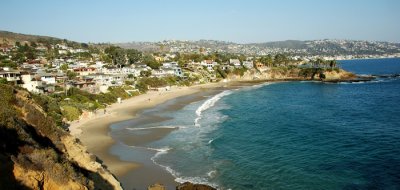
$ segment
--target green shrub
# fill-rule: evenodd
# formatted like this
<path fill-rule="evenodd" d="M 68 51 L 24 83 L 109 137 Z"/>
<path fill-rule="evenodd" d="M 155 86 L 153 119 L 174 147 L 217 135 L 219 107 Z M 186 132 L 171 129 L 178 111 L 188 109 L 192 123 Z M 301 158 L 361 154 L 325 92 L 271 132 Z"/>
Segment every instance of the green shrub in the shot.
<path fill-rule="evenodd" d="M 7 84 L 8 83 L 6 79 L 4 78 L 0 78 L 0 84 Z"/>
<path fill-rule="evenodd" d="M 80 114 L 81 116 L 81 111 L 77 108 L 72 106 L 66 105 L 62 107 L 62 115 L 69 121 L 71 121 L 79 119 Z"/>

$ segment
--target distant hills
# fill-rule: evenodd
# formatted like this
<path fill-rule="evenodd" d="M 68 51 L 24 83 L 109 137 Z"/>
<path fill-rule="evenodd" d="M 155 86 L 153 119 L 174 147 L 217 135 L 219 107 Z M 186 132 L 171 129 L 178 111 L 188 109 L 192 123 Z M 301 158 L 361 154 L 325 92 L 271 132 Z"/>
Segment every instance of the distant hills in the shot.
<path fill-rule="evenodd" d="M 185 41 L 183 40 L 169 40 L 158 42 L 139 42 L 117 43 L 111 44 L 128 49 L 135 49 L 146 52 L 162 52 L 199 53 L 223 52 L 227 53 L 253 55 L 263 55 L 280 53 L 284 53 L 289 55 L 308 56 L 320 55 L 321 56 L 355 55 L 395 55 L 400 54 L 400 43 L 351 40 L 339 40 L 325 39 L 323 40 L 311 40 L 305 41 L 293 40 L 259 43 L 254 43 L 242 44 L 230 42 L 211 40 Z M 45 36 L 21 34 L 5 31 L 0 31 L 0 43 L 9 42 L 11 45 L 17 41 L 21 42 L 26 41 L 36 41 L 45 40 L 60 43 L 66 40 L 60 39 L 60 38 Z M 90 44 L 93 45 L 107 45 L 110 43 L 102 43 L 100 44 Z"/>

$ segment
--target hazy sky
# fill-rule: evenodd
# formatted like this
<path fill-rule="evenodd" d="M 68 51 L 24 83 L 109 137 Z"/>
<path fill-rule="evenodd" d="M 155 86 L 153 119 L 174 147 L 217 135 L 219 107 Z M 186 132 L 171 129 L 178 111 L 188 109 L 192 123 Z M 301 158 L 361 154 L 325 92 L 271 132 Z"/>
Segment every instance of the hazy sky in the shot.
<path fill-rule="evenodd" d="M 242 43 L 251 42 L 262 42 L 283 40 L 344 39 L 383 41 L 400 42 L 400 0 L 107 0 L 0 0 L 0 30 L 31 34 L 46 35 L 84 42 L 118 42 L 141 41 L 158 41 L 168 39 L 192 40 L 205 39 L 222 40 Z"/>

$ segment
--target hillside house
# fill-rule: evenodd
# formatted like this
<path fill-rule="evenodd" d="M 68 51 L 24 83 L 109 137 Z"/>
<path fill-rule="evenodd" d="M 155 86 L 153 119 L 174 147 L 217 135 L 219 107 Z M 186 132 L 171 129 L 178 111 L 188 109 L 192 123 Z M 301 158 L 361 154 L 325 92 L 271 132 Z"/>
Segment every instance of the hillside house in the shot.
<path fill-rule="evenodd" d="M 230 59 L 229 62 L 229 64 L 235 66 L 237 68 L 241 67 L 241 63 L 239 59 Z"/>

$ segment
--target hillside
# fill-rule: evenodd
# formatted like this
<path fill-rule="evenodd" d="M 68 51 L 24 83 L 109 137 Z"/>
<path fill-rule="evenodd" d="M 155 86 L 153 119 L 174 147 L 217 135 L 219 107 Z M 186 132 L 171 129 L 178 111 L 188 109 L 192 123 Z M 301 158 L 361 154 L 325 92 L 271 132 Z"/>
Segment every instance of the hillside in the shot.
<path fill-rule="evenodd" d="M 0 108 L 0 163 L 1 161 L 0 189 L 121 189 L 120 184 L 110 172 L 103 165 L 99 163 L 97 157 L 87 152 L 85 147 L 76 139 L 55 124 L 54 120 L 46 114 L 44 110 L 40 107 L 31 94 L 24 90 L 12 86 L 0 84 L 0 103 L 2 106 Z"/>
<path fill-rule="evenodd" d="M 6 31 L 0 31 L 0 42 L 8 41 L 9 44 L 13 44 L 18 41 L 19 42 L 27 41 L 30 42 L 36 42 L 41 40 L 54 41 L 61 41 L 63 40 L 58 38 L 46 36 L 34 35 L 23 34 Z"/>

